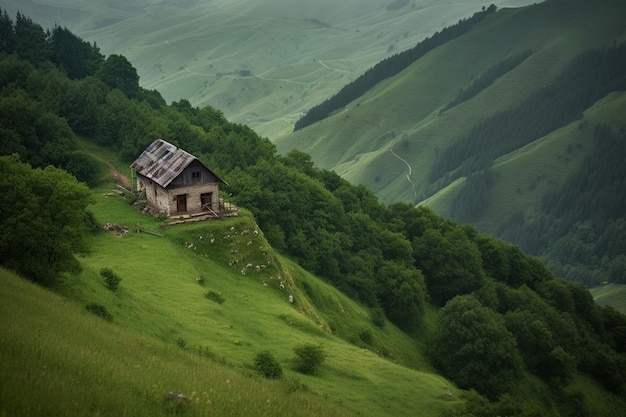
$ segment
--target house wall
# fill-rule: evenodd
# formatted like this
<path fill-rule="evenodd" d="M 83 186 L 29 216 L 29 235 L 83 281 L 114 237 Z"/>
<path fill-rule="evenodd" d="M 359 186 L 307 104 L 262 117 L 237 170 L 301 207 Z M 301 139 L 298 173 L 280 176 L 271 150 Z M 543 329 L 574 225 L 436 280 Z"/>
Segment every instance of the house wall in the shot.
<path fill-rule="evenodd" d="M 189 181 L 190 183 L 185 185 L 184 181 L 178 181 L 178 186 L 171 185 L 166 189 L 157 184 L 153 181 L 138 174 L 137 177 L 137 191 L 145 191 L 145 193 L 148 205 L 154 210 L 167 216 L 174 216 L 178 214 L 193 214 L 208 210 L 202 206 L 202 194 L 210 194 L 210 201 L 204 200 L 205 204 L 211 206 L 214 211 L 218 212 L 219 206 L 219 190 L 218 181 L 207 183 Z M 185 206 L 186 210 L 179 210 L 179 196 L 184 196 Z M 187 172 L 189 178 L 191 178 L 190 172 Z M 205 176 L 204 179 L 210 179 Z M 183 176 L 185 172 L 180 174 Z"/>
<path fill-rule="evenodd" d="M 218 183 L 213 183 L 211 184 L 205 184 L 193 185 L 168 189 L 169 197 L 169 215 L 184 214 L 193 214 L 203 211 L 202 202 L 201 195 L 212 193 L 210 202 L 207 202 L 214 211 L 218 213 L 219 207 Z M 186 207 L 186 211 L 178 212 L 178 196 L 182 196 L 185 195 Z"/>
<path fill-rule="evenodd" d="M 167 190 L 157 184 L 151 180 L 140 175 L 137 175 L 137 192 L 145 192 L 147 203 L 149 207 L 158 212 L 170 216 L 171 207 L 169 203 L 170 196 Z"/>

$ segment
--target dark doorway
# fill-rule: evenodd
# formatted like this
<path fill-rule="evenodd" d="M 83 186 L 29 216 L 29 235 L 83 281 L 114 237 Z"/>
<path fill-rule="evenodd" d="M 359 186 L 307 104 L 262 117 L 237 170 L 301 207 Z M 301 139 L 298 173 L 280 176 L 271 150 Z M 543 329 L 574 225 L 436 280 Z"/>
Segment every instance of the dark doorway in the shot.
<path fill-rule="evenodd" d="M 187 210 L 187 198 L 186 194 L 182 194 L 184 195 L 178 195 L 176 196 L 177 208 L 177 212 L 186 212 Z"/>
<path fill-rule="evenodd" d="M 201 209 L 204 210 L 212 210 L 212 205 L 213 193 L 211 192 L 209 193 L 205 193 L 201 194 Z"/>

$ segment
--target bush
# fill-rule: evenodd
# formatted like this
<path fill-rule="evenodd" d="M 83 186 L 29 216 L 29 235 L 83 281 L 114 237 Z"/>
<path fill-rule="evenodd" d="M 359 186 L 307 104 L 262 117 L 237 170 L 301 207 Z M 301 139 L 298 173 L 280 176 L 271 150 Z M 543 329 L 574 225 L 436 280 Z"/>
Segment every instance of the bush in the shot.
<path fill-rule="evenodd" d="M 215 292 L 217 291 L 210 290 L 205 294 L 206 298 L 207 298 L 219 304 L 222 304 L 225 300 L 220 292 Z"/>
<path fill-rule="evenodd" d="M 118 289 L 121 278 L 116 274 L 109 268 L 102 268 L 99 275 L 103 276 L 108 287 L 111 291 L 115 291 Z"/>
<path fill-rule="evenodd" d="M 293 348 L 296 359 L 296 371 L 307 374 L 313 374 L 325 360 L 326 356 L 323 345 L 306 344 L 302 344 Z"/>
<path fill-rule="evenodd" d="M 290 394 L 292 393 L 299 392 L 308 392 L 309 390 L 308 386 L 303 383 L 297 379 L 293 378 L 289 378 L 284 380 L 284 387 L 286 392 Z"/>
<path fill-rule="evenodd" d="M 370 313 L 370 318 L 373 324 L 379 328 L 384 328 L 385 324 L 385 319 L 386 317 L 383 309 L 379 306 L 377 306 L 372 309 Z"/>
<path fill-rule="evenodd" d="M 86 305 L 86 309 L 93 314 L 102 318 L 108 321 L 112 321 L 113 317 L 107 310 L 105 306 L 95 303 L 91 303 Z"/>
<path fill-rule="evenodd" d="M 281 378 L 283 373 L 282 368 L 280 364 L 269 351 L 262 351 L 257 354 L 254 359 L 254 363 L 253 367 L 256 372 L 262 375 L 266 378 L 273 379 L 277 379 Z"/>

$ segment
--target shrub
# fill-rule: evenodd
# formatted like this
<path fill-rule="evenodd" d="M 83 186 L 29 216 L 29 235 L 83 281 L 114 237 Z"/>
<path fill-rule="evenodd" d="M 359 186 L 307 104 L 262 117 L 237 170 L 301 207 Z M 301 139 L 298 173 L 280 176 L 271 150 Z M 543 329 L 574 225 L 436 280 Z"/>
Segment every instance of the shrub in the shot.
<path fill-rule="evenodd" d="M 262 351 L 257 354 L 254 359 L 254 365 L 253 367 L 256 372 L 262 375 L 266 378 L 273 379 L 277 379 L 281 378 L 283 373 L 282 368 L 280 364 L 269 351 Z"/>
<path fill-rule="evenodd" d="M 215 292 L 217 291 L 209 290 L 205 295 L 207 298 L 219 304 L 222 304 L 225 300 L 220 292 Z"/>
<path fill-rule="evenodd" d="M 370 318 L 373 324 L 379 328 L 384 328 L 385 324 L 385 314 L 383 309 L 379 306 L 378 306 L 374 308 L 373 308 L 370 313 Z"/>
<path fill-rule="evenodd" d="M 286 393 L 303 392 L 308 392 L 309 390 L 308 386 L 303 383 L 297 379 L 293 378 L 288 378 L 284 380 L 284 386 Z"/>
<path fill-rule="evenodd" d="M 86 305 L 86 309 L 93 314 L 102 318 L 108 321 L 112 321 L 113 317 L 107 310 L 105 306 L 95 303 L 91 303 Z"/>
<path fill-rule="evenodd" d="M 99 275 L 103 276 L 108 287 L 111 291 L 115 291 L 118 289 L 121 278 L 116 274 L 109 268 L 102 268 Z"/>
<path fill-rule="evenodd" d="M 305 344 L 294 346 L 293 350 L 296 358 L 296 370 L 302 373 L 309 374 L 313 374 L 325 360 L 326 356 L 323 345 Z"/>

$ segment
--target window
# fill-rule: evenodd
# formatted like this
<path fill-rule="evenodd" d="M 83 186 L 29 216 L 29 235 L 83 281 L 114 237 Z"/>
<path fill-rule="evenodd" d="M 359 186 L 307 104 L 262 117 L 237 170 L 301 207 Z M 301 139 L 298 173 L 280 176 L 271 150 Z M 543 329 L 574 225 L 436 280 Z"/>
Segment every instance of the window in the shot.
<path fill-rule="evenodd" d="M 191 175 L 192 183 L 199 183 L 200 181 L 200 171 L 192 171 Z"/>

